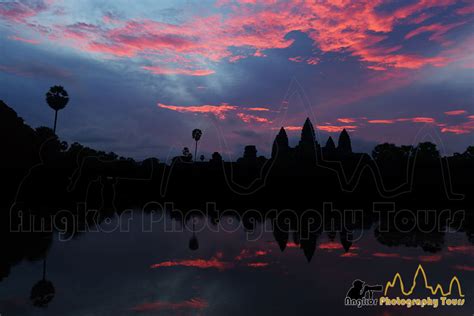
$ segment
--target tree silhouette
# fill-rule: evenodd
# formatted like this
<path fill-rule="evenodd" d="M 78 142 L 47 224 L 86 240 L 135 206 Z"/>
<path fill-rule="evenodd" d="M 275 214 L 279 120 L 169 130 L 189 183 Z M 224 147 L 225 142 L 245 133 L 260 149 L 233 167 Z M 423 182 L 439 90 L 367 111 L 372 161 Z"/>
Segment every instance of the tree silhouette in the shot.
<path fill-rule="evenodd" d="M 419 143 L 417 147 L 414 149 L 417 155 L 418 159 L 425 160 L 431 160 L 438 159 L 440 158 L 440 154 L 438 150 L 436 145 L 430 142 L 422 142 L 424 143 Z"/>
<path fill-rule="evenodd" d="M 189 242 L 189 249 L 193 251 L 198 250 L 199 248 L 199 242 L 196 236 L 195 231 L 195 221 L 193 216 L 192 219 L 192 225 L 193 223 L 192 230 L 193 234 Z"/>
<path fill-rule="evenodd" d="M 469 146 L 463 154 L 466 157 L 470 158 L 474 158 L 474 146 Z"/>
<path fill-rule="evenodd" d="M 182 161 L 189 162 L 191 162 L 193 157 L 191 153 L 190 152 L 188 147 L 184 147 L 182 151 Z"/>
<path fill-rule="evenodd" d="M 53 130 L 55 134 L 56 133 L 57 121 L 58 111 L 64 109 L 69 101 L 69 96 L 66 90 L 61 86 L 54 86 L 50 88 L 50 89 L 46 94 L 46 102 L 48 103 L 49 107 L 53 109 L 55 112 L 54 126 Z"/>
<path fill-rule="evenodd" d="M 199 129 L 194 129 L 192 132 L 192 137 L 195 141 L 195 154 L 194 156 L 196 160 L 197 154 L 197 149 L 198 143 L 202 135 L 202 131 Z"/>
<path fill-rule="evenodd" d="M 200 155 L 200 159 L 202 163 L 205 159 L 205 156 L 204 155 Z"/>
<path fill-rule="evenodd" d="M 43 279 L 38 282 L 34 285 L 31 291 L 30 298 L 34 306 L 39 307 L 46 307 L 53 299 L 55 295 L 55 289 L 51 281 L 46 280 L 46 258 L 43 261 Z"/>
<path fill-rule="evenodd" d="M 211 160 L 210 158 L 210 163 L 216 164 L 218 163 L 222 163 L 223 160 L 221 155 L 219 154 L 221 153 L 215 152 L 212 155 Z"/>

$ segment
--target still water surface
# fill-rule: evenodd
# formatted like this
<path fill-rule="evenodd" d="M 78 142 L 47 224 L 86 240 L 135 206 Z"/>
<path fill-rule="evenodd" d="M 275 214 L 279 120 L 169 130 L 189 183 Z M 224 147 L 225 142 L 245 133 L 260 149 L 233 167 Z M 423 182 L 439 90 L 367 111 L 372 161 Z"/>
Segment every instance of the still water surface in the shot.
<path fill-rule="evenodd" d="M 318 237 L 314 254 L 309 263 L 303 251 L 290 234 L 286 247 L 282 252 L 273 232 L 263 232 L 258 240 L 249 241 L 249 236 L 242 227 L 233 232 L 203 230 L 195 234 L 200 248 L 194 251 L 189 249 L 192 232 L 164 232 L 163 227 L 157 226 L 150 232 L 143 232 L 142 222 L 150 220 L 149 215 L 134 214 L 130 232 L 96 232 L 82 234 L 68 241 L 59 241 L 57 233 L 47 255 L 46 278 L 54 284 L 55 296 L 46 308 L 33 307 L 29 299 L 32 286 L 42 278 L 43 261 L 23 261 L 12 268 L 10 275 L 0 283 L 0 312 L 2 316 L 19 315 L 258 315 L 471 315 L 474 310 L 474 248 L 463 232 L 443 234 L 427 242 L 437 244 L 441 250 L 435 252 L 423 250 L 423 240 L 401 241 L 404 245 L 388 246 L 375 237 L 373 228 L 353 233 L 359 237 L 349 246 L 340 240 L 340 235 L 333 236 L 323 233 Z M 384 286 L 398 271 L 409 288 L 419 263 L 423 266 L 431 285 L 441 284 L 445 290 L 454 274 L 459 278 L 465 297 L 464 307 L 411 307 L 344 307 L 344 298 L 354 279 L 360 279 L 372 285 L 380 284 Z M 423 288 L 414 291 L 423 297 Z"/>

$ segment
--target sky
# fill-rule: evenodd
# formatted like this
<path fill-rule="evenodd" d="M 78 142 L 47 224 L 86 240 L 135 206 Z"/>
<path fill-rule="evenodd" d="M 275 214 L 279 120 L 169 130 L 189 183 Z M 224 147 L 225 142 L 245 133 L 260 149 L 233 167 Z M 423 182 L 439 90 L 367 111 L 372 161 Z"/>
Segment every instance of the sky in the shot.
<path fill-rule="evenodd" d="M 32 126 L 52 126 L 55 113 L 47 106 L 44 95 L 51 85 L 63 85 L 71 97 L 67 107 L 59 113 L 58 135 L 65 140 L 139 159 L 150 157 L 167 159 L 178 154 L 184 146 L 194 146 L 190 131 L 199 127 L 203 132 L 199 152 L 209 158 L 212 152 L 219 151 L 227 161 L 241 156 L 245 145 L 256 144 L 259 154 L 268 156 L 273 139 L 281 126 L 286 127 L 292 145 L 296 145 L 305 118 L 309 116 L 316 129 L 319 142 L 324 145 L 329 135 L 336 139 L 343 128 L 349 130 L 355 151 L 369 152 L 377 143 L 416 144 L 422 141 L 431 141 L 437 144 L 442 154 L 461 152 L 474 143 L 474 5 L 473 1 L 433 0 L 408 1 L 352 0 L 311 1 L 245 0 L 190 1 L 178 0 L 103 1 L 44 0 L 0 1 L 0 97 Z"/>

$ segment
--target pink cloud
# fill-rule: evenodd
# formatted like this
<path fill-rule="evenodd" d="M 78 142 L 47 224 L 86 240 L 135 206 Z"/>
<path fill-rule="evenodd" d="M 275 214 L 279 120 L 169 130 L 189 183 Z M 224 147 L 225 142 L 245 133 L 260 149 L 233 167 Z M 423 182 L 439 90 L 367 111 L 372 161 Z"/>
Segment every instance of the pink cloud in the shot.
<path fill-rule="evenodd" d="M 316 128 L 323 131 L 331 133 L 341 132 L 344 128 L 345 129 L 348 131 L 353 131 L 358 128 L 358 126 L 352 125 L 337 126 L 335 125 L 317 125 Z"/>
<path fill-rule="evenodd" d="M 454 268 L 458 270 L 466 271 L 470 272 L 474 272 L 474 266 L 462 265 L 455 265 Z"/>
<path fill-rule="evenodd" d="M 373 65 L 368 65 L 367 68 L 372 70 L 379 71 L 386 71 L 387 69 L 386 67 Z"/>
<path fill-rule="evenodd" d="M 456 10 L 456 13 L 461 15 L 465 15 L 472 14 L 474 13 L 474 3 L 470 3 L 463 7 Z"/>
<path fill-rule="evenodd" d="M 157 107 L 184 113 L 211 114 L 218 118 L 222 120 L 226 119 L 227 115 L 231 112 L 235 114 L 239 119 L 248 124 L 253 123 L 257 123 L 262 124 L 271 123 L 271 120 L 265 117 L 244 113 L 247 112 L 269 112 L 270 110 L 264 107 L 243 107 L 239 106 L 231 105 L 227 103 L 222 103 L 219 105 L 203 105 L 185 106 L 169 105 L 158 103 Z"/>
<path fill-rule="evenodd" d="M 16 36 L 9 36 L 8 38 L 11 40 L 18 41 L 34 45 L 40 44 L 40 41 L 35 40 L 31 39 L 27 39 L 22 37 Z"/>
<path fill-rule="evenodd" d="M 294 57 L 289 57 L 288 60 L 298 63 L 303 63 L 303 62 L 309 65 L 315 65 L 319 64 L 320 60 L 320 58 L 316 57 L 308 57 L 296 56 Z"/>
<path fill-rule="evenodd" d="M 300 56 L 295 56 L 297 57 L 290 57 L 287 59 L 293 62 L 299 63 L 304 61 L 304 58 Z"/>
<path fill-rule="evenodd" d="M 206 309 L 209 305 L 207 301 L 203 299 L 199 298 L 193 298 L 187 301 L 177 302 L 159 301 L 148 303 L 141 304 L 131 308 L 132 311 L 139 312 L 148 312 L 169 311 L 176 311 L 193 310 L 197 310 L 195 311 Z"/>
<path fill-rule="evenodd" d="M 378 120 L 368 120 L 368 123 L 375 124 L 392 124 L 396 122 L 396 120 L 386 119 L 382 119 Z"/>
<path fill-rule="evenodd" d="M 284 128 L 287 132 L 290 131 L 290 132 L 295 131 L 301 131 L 302 127 L 300 126 L 284 126 Z M 276 128 L 274 129 L 278 129 L 280 128 Z"/>
<path fill-rule="evenodd" d="M 156 66 L 158 67 L 143 66 L 142 69 L 148 70 L 154 74 L 163 75 L 177 75 L 198 76 L 206 76 L 211 75 L 215 73 L 216 72 L 212 70 L 202 69 L 198 69 L 194 70 L 190 69 L 184 69 L 168 68 L 162 67 Z"/>
<path fill-rule="evenodd" d="M 320 60 L 320 58 L 316 57 L 311 57 L 307 59 L 306 62 L 307 64 L 311 65 L 315 65 L 319 64 Z"/>
<path fill-rule="evenodd" d="M 193 113 L 212 114 L 221 119 L 225 119 L 226 115 L 226 111 L 227 112 L 239 109 L 237 106 L 230 105 L 226 103 L 222 103 L 222 104 L 217 106 L 213 105 L 186 106 L 166 105 L 158 102 L 158 107 L 184 113 L 188 112 Z"/>
<path fill-rule="evenodd" d="M 30 3 L 26 2 L 6 1 L 8 2 L 0 2 L 0 17 L 6 20 L 11 22 L 22 23 L 26 23 L 27 19 L 35 16 L 45 10 L 46 10 L 47 6 L 43 1 L 33 2 Z"/>
<path fill-rule="evenodd" d="M 372 70 L 387 70 L 391 68 L 418 69 L 428 65 L 440 67 L 454 60 L 446 50 L 435 56 L 425 56 L 400 52 L 404 42 L 396 43 L 388 47 L 381 44 L 399 23 L 420 23 L 420 18 L 426 16 L 426 11 L 438 7 L 446 7 L 456 3 L 456 0 L 433 0 L 404 5 L 388 12 L 380 11 L 381 1 L 358 1 L 347 6 L 344 2 L 325 1 L 311 2 L 307 1 L 285 2 L 273 1 L 257 2 L 247 0 L 245 5 L 234 5 L 227 3 L 229 10 L 225 13 L 215 13 L 203 16 L 193 16 L 179 24 L 164 23 L 147 19 L 120 20 L 104 16 L 103 27 L 76 24 L 65 28 L 56 25 L 53 30 L 59 34 L 53 38 L 63 43 L 65 39 L 73 39 L 75 43 L 67 43 L 87 52 L 100 53 L 122 58 L 140 56 L 153 62 L 157 66 L 144 68 L 154 73 L 166 75 L 181 74 L 179 75 L 202 76 L 213 74 L 213 70 L 203 69 L 197 65 L 219 62 L 224 59 L 234 62 L 247 57 L 265 58 L 264 50 L 275 49 L 284 49 L 290 47 L 294 41 L 286 35 L 293 31 L 299 31 L 307 34 L 315 46 L 324 52 L 347 52 L 356 57 Z M 15 2 L 0 3 L 0 15 L 17 22 L 26 24 L 24 20 L 44 10 L 47 6 L 30 6 Z M 424 32 L 432 32 L 432 40 L 439 40 L 452 28 L 461 26 L 462 22 L 446 25 L 422 26 L 408 33 L 408 39 Z M 294 61 L 305 62 L 310 65 L 316 65 L 320 61 L 318 57 L 304 57 L 299 56 L 289 58 Z M 171 65 L 163 61 L 169 59 L 181 60 Z M 459 58 L 465 56 L 467 52 L 461 50 Z M 184 58 L 188 63 L 186 68 L 183 63 Z"/>
<path fill-rule="evenodd" d="M 411 117 L 413 118 L 408 118 L 388 119 L 382 119 L 368 120 L 367 122 L 371 124 L 393 124 L 397 122 L 403 122 L 424 123 L 436 123 L 436 121 L 434 118 L 426 117 Z"/>
<path fill-rule="evenodd" d="M 466 23 L 464 20 L 460 22 L 444 25 L 439 23 L 428 25 L 422 26 L 409 32 L 405 37 L 405 39 L 409 39 L 423 33 L 428 32 L 433 33 L 429 38 L 429 40 L 435 41 L 439 42 L 443 44 L 448 44 L 450 41 L 445 40 L 443 36 L 450 30 Z"/>
<path fill-rule="evenodd" d="M 254 122 L 257 123 L 268 123 L 272 122 L 268 119 L 263 117 L 242 113 L 237 113 L 237 115 L 242 121 L 246 123 L 250 123 Z"/>
<path fill-rule="evenodd" d="M 435 119 L 428 117 L 413 117 L 415 118 L 405 119 L 399 119 L 400 121 L 407 120 L 416 123 L 435 123 Z"/>
<path fill-rule="evenodd" d="M 339 118 L 336 120 L 342 123 L 348 124 L 349 123 L 355 123 L 356 121 L 356 119 L 350 118 Z"/>
<path fill-rule="evenodd" d="M 267 108 L 259 107 L 249 107 L 251 108 L 246 108 L 246 110 L 251 111 L 257 111 L 264 112 L 271 111 Z"/>
<path fill-rule="evenodd" d="M 451 111 L 448 111 L 443 113 L 449 116 L 456 116 L 461 115 L 467 113 L 465 110 L 455 110 Z"/>
<path fill-rule="evenodd" d="M 456 125 L 442 127 L 441 132 L 444 133 L 449 133 L 461 135 L 459 134 L 468 134 L 474 131 L 474 120 L 470 119 L 472 120 Z"/>

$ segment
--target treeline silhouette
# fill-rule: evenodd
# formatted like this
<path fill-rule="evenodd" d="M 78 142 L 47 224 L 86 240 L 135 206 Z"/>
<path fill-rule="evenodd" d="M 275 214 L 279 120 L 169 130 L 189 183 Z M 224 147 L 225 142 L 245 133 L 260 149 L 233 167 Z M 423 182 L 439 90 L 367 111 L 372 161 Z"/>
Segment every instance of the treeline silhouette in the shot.
<path fill-rule="evenodd" d="M 220 209 L 231 208 L 239 212 L 254 208 L 254 214 L 240 218 L 245 229 L 254 229 L 271 210 L 278 210 L 279 216 L 271 217 L 274 237 L 282 252 L 291 240 L 301 248 L 308 261 L 313 257 L 319 238 L 326 233 L 329 240 L 338 240 L 346 251 L 350 251 L 353 231 L 373 229 L 376 239 L 387 246 L 419 247 L 428 252 L 440 252 L 444 243 L 444 233 L 436 231 L 428 233 L 416 228 L 408 232 L 400 232 L 396 225 L 383 233 L 376 228 L 377 217 L 373 211 L 373 202 L 394 202 L 397 209 L 465 210 L 465 219 L 460 222 L 450 223 L 465 234 L 470 242 L 474 243 L 473 197 L 474 177 L 474 147 L 470 146 L 462 153 L 442 158 L 435 144 L 426 142 L 413 146 L 401 146 L 385 143 L 376 146 L 371 155 L 353 152 L 350 135 L 343 129 L 336 143 L 330 136 L 323 146 L 316 139 L 314 129 L 309 119 L 304 122 L 299 143 L 294 147 L 290 147 L 285 129 L 279 131 L 274 140 L 270 159 L 259 155 L 255 145 L 245 146 L 242 157 L 235 162 L 227 161 L 216 151 L 208 162 L 202 156 L 197 162 L 198 144 L 204 134 L 199 130 L 192 131 L 192 137 L 195 142 L 194 157 L 187 147 L 168 164 L 154 158 L 138 161 L 86 147 L 78 143 L 69 144 L 59 139 L 52 129 L 45 127 L 31 128 L 9 107 L 0 100 L 1 191 L 0 200 L 0 281 L 9 275 L 11 266 L 23 260 L 37 260 L 45 257 L 52 242 L 52 231 L 13 233 L 10 228 L 19 224 L 18 214 L 35 215 L 28 224 L 37 224 L 62 210 L 69 210 L 75 221 L 62 222 L 60 216 L 53 219 L 70 234 L 75 236 L 79 228 L 132 208 L 141 210 L 150 200 L 161 203 L 172 202 L 175 209 L 167 209 L 172 217 L 179 221 L 185 221 L 183 214 L 193 214 L 193 209 L 204 209 L 207 203 L 212 202 Z M 329 201 L 334 209 L 362 209 L 367 216 L 347 226 L 341 219 L 326 218 L 322 226 L 316 226 L 319 217 L 294 217 L 309 208 L 323 212 L 322 204 Z M 46 279 L 44 271 L 43 278 L 31 291 L 33 303 L 38 306 L 45 306 L 54 298 L 55 287 Z M 199 247 L 198 236 L 194 233 L 188 245 L 182 245 L 196 251 Z M 216 212 L 208 212 L 205 219 L 217 226 L 220 219 Z M 98 218 L 83 216 L 87 209 L 99 210 Z M 425 224 L 435 224 L 443 218 L 436 217 Z M 285 209 L 296 210 L 291 213 L 284 213 Z"/>
<path fill-rule="evenodd" d="M 317 200 L 336 201 L 340 199 L 358 201 L 387 199 L 393 201 L 421 199 L 443 201 L 471 201 L 474 184 L 474 146 L 468 147 L 465 152 L 442 158 L 436 145 L 426 141 L 415 146 L 401 146 L 385 143 L 376 146 L 371 155 L 353 152 L 350 137 L 346 130 L 341 131 L 337 145 L 330 136 L 323 147 L 316 139 L 313 127 L 308 118 L 303 125 L 299 144 L 290 148 L 286 131 L 282 127 L 274 141 L 270 159 L 258 155 L 256 146 L 246 146 L 242 157 L 234 162 L 224 161 L 219 153 L 215 152 L 209 161 L 196 161 L 188 148 L 184 148 L 183 154 L 172 159 L 170 165 L 151 157 L 139 162 L 131 159 L 89 148 L 78 143 L 68 144 L 60 139 L 48 127 L 30 128 L 10 107 L 0 101 L 0 143 L 3 149 L 0 159 L 3 185 L 0 207 L 8 209 L 14 205 L 21 208 L 47 209 L 62 208 L 70 209 L 71 204 L 86 203 L 88 208 L 116 210 L 143 205 L 142 201 L 166 201 L 175 203 L 182 208 L 199 206 L 211 201 L 232 207 L 313 207 Z M 196 142 L 195 156 L 197 152 L 197 143 L 203 133 L 199 130 L 193 130 L 193 138 Z"/>

